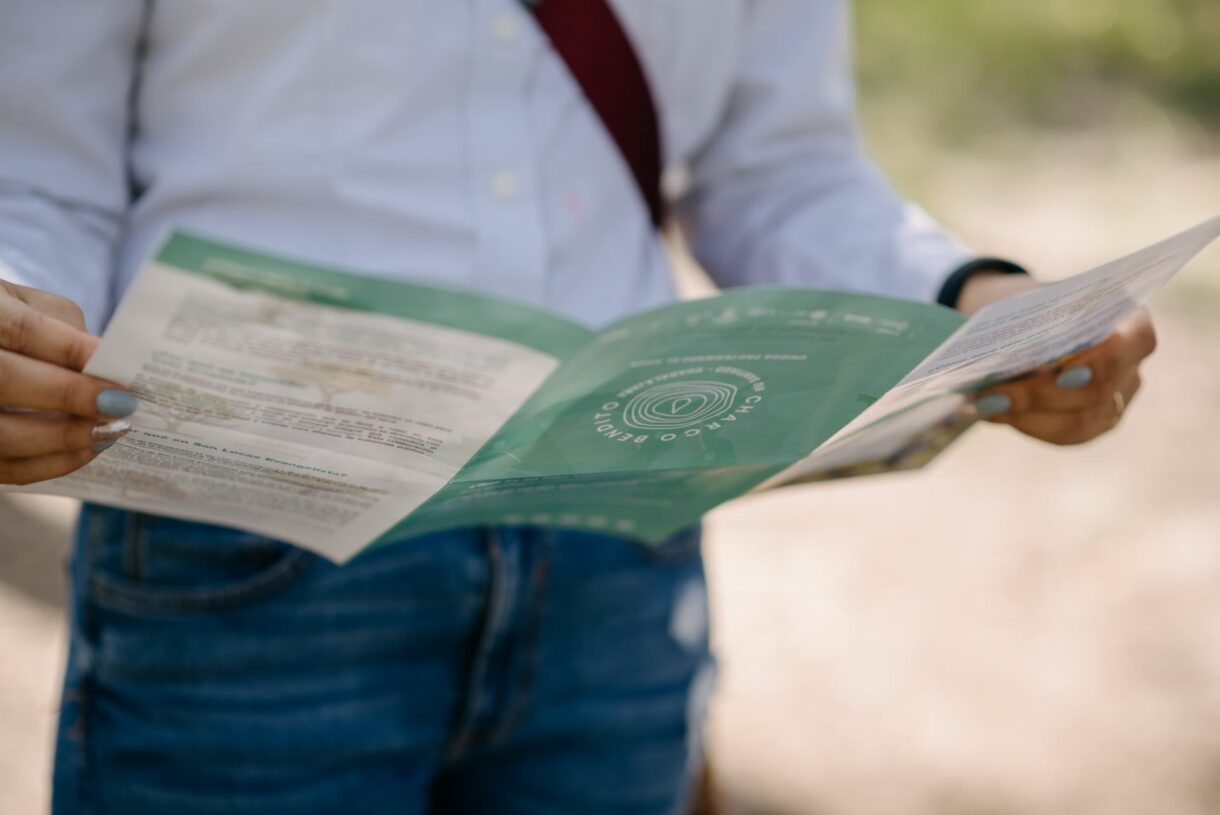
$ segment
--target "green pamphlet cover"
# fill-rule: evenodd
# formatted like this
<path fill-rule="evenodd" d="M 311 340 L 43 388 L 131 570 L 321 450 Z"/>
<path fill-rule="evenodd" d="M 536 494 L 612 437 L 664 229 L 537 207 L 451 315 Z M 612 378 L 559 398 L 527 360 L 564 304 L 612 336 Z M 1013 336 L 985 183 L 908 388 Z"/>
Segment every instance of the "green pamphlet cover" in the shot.
<path fill-rule="evenodd" d="M 296 543 L 342 563 L 378 542 L 464 525 L 523 524 L 610 532 L 657 544 L 720 504 L 755 489 L 921 466 L 975 421 L 969 395 L 986 385 L 1037 369 L 1104 338 L 1125 316 L 1220 234 L 1219 218 L 1113 263 L 987 308 L 970 319 L 940 306 L 857 293 L 784 288 L 747 288 L 654 309 L 594 331 L 537 308 L 475 294 L 393 281 L 291 260 L 179 232 L 168 237 L 124 298 L 85 373 L 127 386 L 141 402 L 130 434 L 79 472 L 27 488 L 142 511 L 237 527 Z"/>

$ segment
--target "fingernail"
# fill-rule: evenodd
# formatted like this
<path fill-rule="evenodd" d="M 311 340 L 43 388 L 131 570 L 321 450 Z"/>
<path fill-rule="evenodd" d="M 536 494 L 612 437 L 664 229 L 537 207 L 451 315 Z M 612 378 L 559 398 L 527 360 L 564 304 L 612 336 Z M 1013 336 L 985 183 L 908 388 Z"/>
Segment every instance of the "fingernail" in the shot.
<path fill-rule="evenodd" d="M 100 454 L 108 450 L 114 446 L 114 442 L 110 443 L 100 444 L 94 447 L 95 454 Z"/>
<path fill-rule="evenodd" d="M 1084 366 L 1078 366 L 1067 370 L 1058 377 L 1055 384 L 1061 389 L 1069 390 L 1082 388 L 1092 382 L 1093 378 L 1093 372 L 1090 367 Z"/>
<path fill-rule="evenodd" d="M 137 412 L 138 404 L 134 396 L 126 392 L 112 389 L 100 391 L 96 401 L 98 413 L 107 416 L 122 418 Z"/>
<path fill-rule="evenodd" d="M 114 442 L 130 431 L 132 427 L 131 423 L 124 420 L 117 420 L 109 423 L 96 425 L 92 431 L 93 440 L 97 442 Z"/>
<path fill-rule="evenodd" d="M 1011 398 L 1005 394 L 999 393 L 995 393 L 984 397 L 978 400 L 975 405 L 979 416 L 985 419 L 994 417 L 1005 413 L 1011 410 L 1013 406 Z"/>

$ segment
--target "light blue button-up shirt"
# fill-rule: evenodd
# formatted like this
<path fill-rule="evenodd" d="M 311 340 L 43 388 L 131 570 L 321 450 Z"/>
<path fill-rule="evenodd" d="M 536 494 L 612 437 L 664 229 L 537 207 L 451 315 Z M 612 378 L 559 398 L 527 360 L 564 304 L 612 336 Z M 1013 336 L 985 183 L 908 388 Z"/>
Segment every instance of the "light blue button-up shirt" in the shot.
<path fill-rule="evenodd" d="M 0 28 L 0 278 L 66 295 L 82 305 L 93 329 L 100 329 L 157 238 L 171 226 L 367 273 L 472 289 L 540 304 L 594 326 L 674 297 L 666 257 L 625 164 L 580 90 L 518 0 L 1 0 Z M 661 116 L 666 162 L 683 181 L 674 201 L 698 258 L 721 286 L 772 283 L 874 291 L 928 300 L 968 254 L 915 208 L 902 202 L 863 153 L 853 110 L 846 0 L 613 0 L 649 74 Z"/>

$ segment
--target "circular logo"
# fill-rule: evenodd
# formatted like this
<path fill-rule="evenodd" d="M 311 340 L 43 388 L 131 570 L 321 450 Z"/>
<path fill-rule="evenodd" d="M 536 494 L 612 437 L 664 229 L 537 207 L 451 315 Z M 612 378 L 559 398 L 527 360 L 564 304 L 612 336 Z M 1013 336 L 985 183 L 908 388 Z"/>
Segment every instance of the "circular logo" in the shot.
<path fill-rule="evenodd" d="M 730 428 L 749 417 L 763 401 L 767 386 L 760 377 L 744 368 L 725 366 L 700 366 L 672 370 L 632 383 L 601 404 L 592 417 L 594 430 L 605 439 L 635 444 L 668 443 L 683 439 L 693 439 Z"/>
<path fill-rule="evenodd" d="M 623 409 L 621 420 L 624 425 L 640 430 L 674 430 L 692 427 L 732 409 L 739 390 L 735 385 L 711 381 L 686 381 L 653 386 L 633 397 Z"/>

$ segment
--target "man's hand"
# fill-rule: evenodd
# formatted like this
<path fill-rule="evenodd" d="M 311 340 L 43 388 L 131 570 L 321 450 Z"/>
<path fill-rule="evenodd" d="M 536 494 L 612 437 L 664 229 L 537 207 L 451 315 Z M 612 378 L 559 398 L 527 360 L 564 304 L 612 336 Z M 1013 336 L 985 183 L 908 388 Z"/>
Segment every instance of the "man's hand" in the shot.
<path fill-rule="evenodd" d="M 136 400 L 117 386 L 80 373 L 100 341 L 86 332 L 83 315 L 76 305 L 58 296 L 0 281 L 0 484 L 23 485 L 63 476 L 85 466 L 131 427 L 119 420 L 135 412 Z"/>
<path fill-rule="evenodd" d="M 1078 354 L 1054 369 L 991 388 L 980 394 L 976 402 L 980 417 L 993 422 L 1010 425 L 1029 436 L 1058 445 L 1074 445 L 1090 441 L 1116 428 L 1141 385 L 1139 366 L 1156 349 L 1156 335 L 1148 312 L 1142 308 L 1102 343 Z M 987 304 L 1038 287 L 1039 283 L 1026 277 L 983 273 L 971 278 L 961 296 L 958 308 L 967 313 L 973 313 Z"/>

